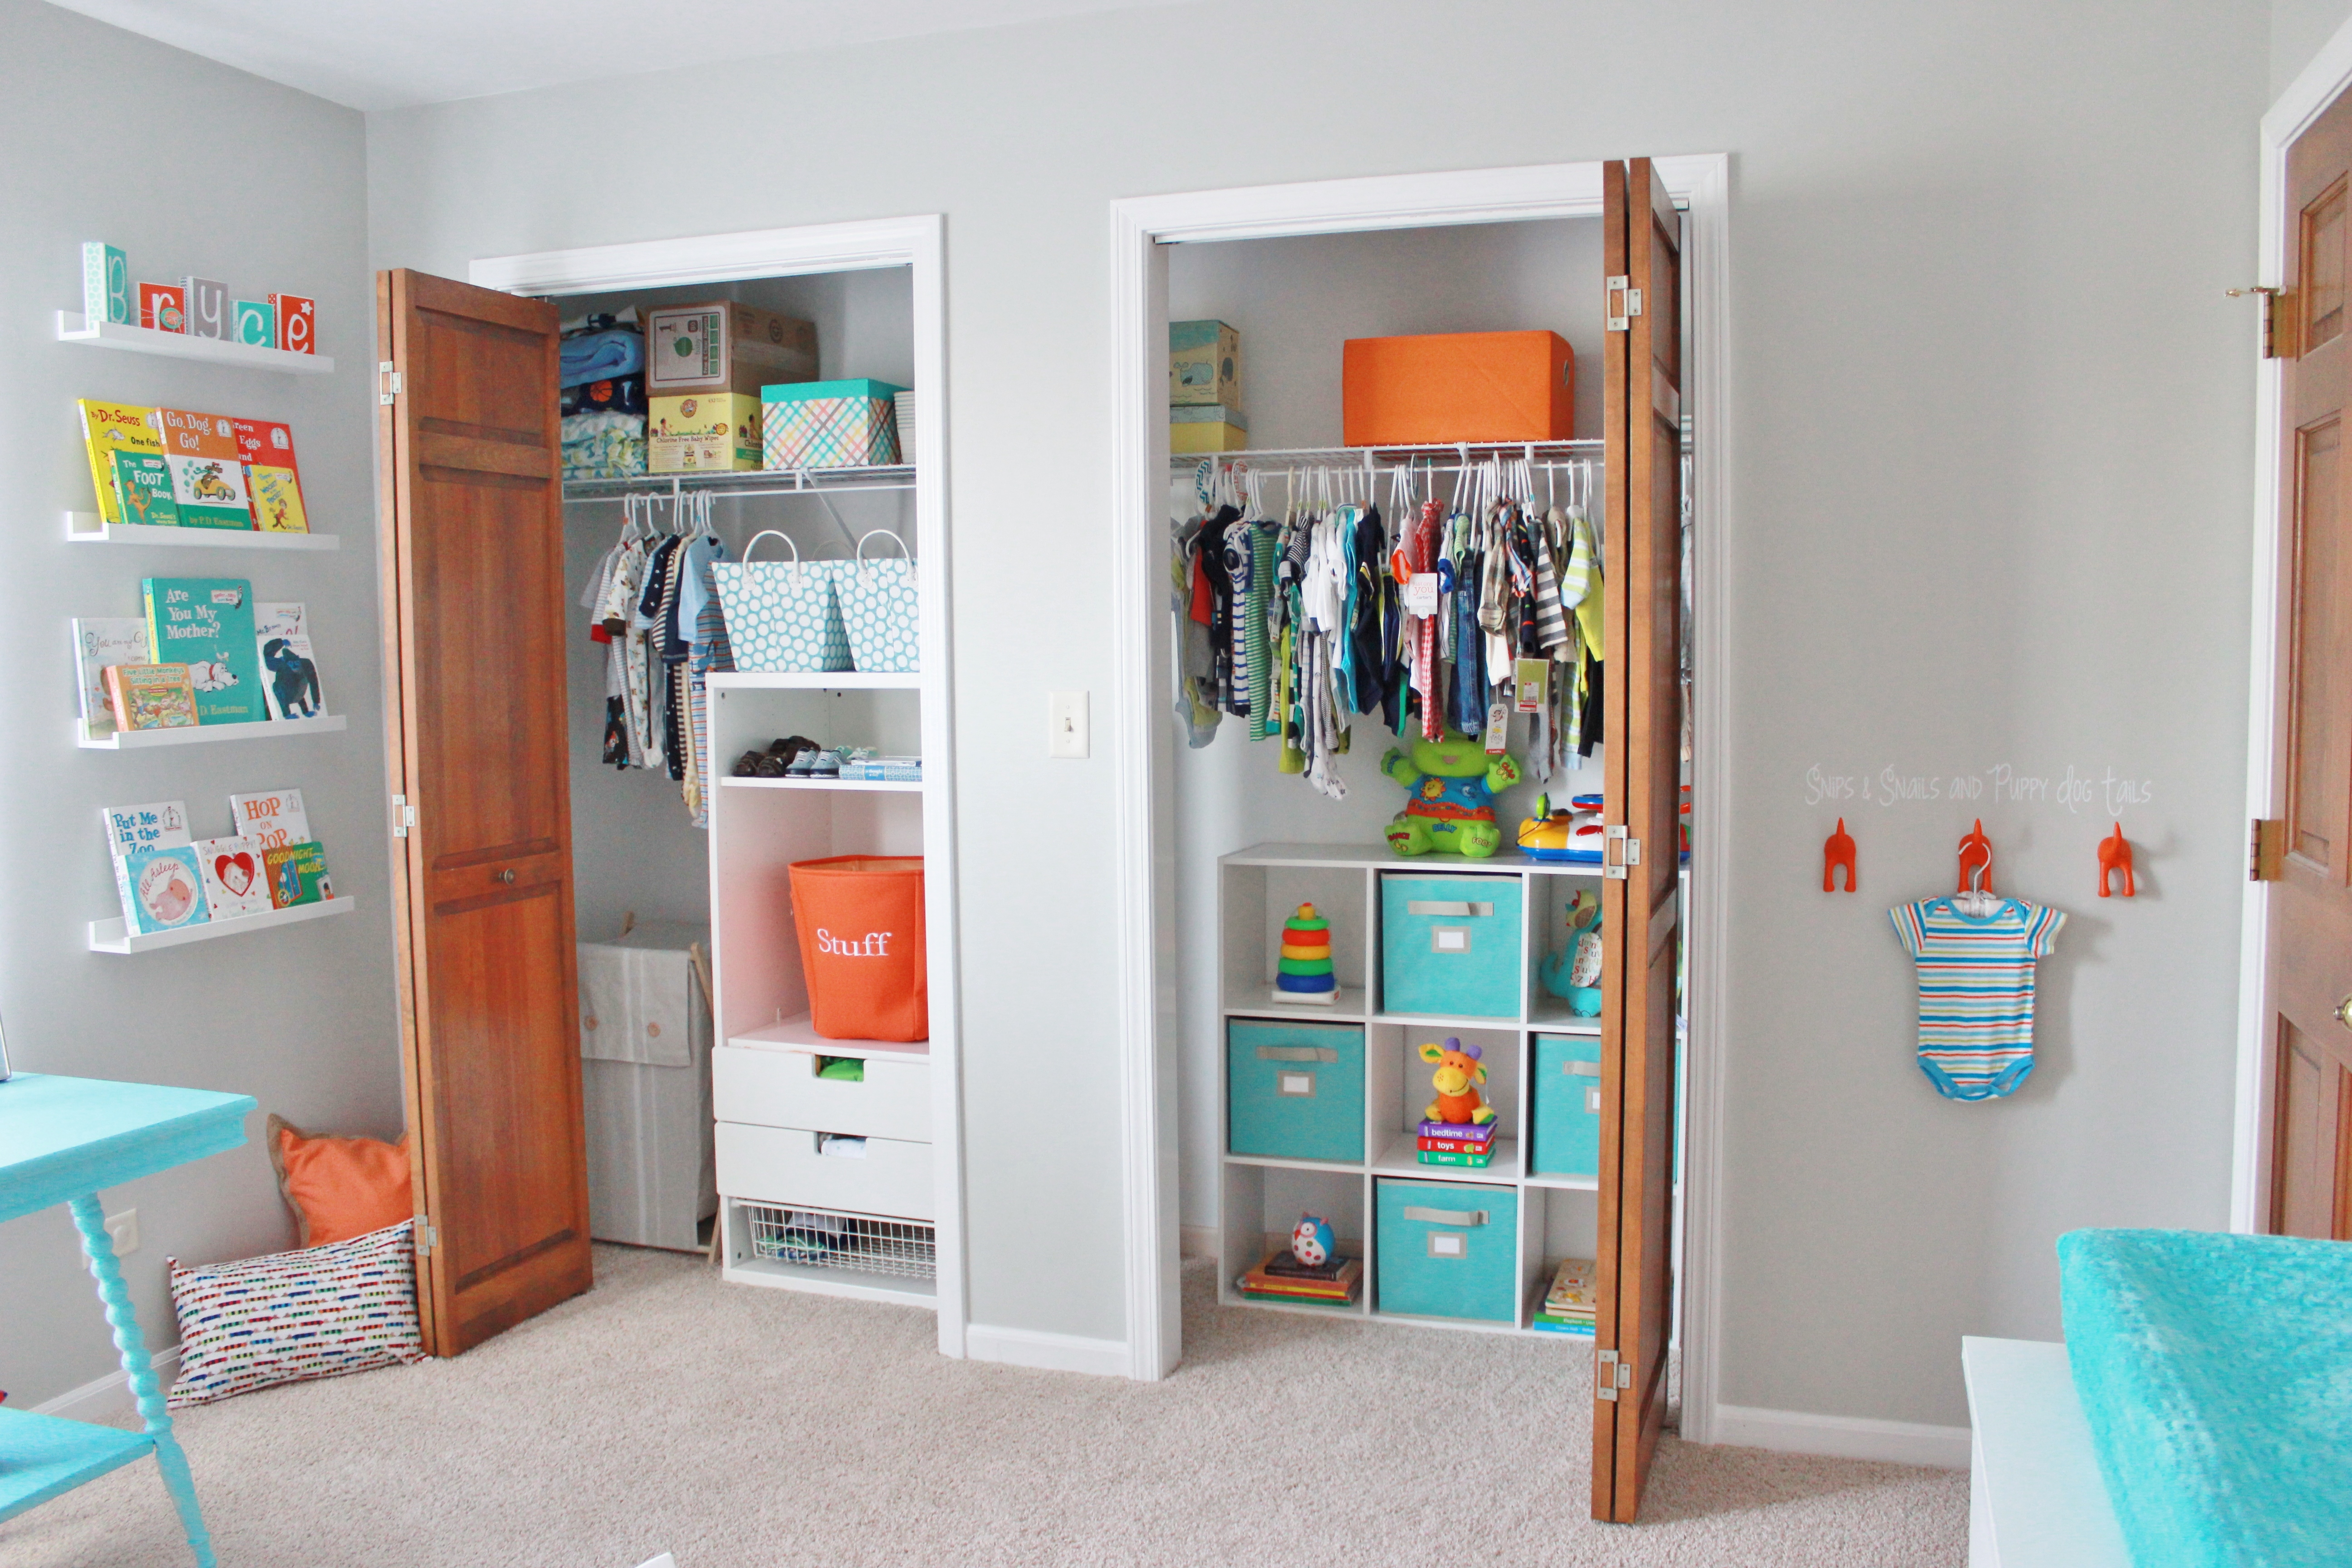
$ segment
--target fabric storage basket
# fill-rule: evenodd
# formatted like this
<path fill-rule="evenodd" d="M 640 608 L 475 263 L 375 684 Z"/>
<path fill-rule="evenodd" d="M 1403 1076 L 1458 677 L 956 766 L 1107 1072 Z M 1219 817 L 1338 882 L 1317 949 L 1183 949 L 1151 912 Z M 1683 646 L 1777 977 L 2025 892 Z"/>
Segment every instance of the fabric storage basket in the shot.
<path fill-rule="evenodd" d="M 876 530 L 860 539 L 856 560 L 833 563 L 836 594 L 856 670 L 864 672 L 915 672 L 919 668 L 919 593 L 915 564 L 898 536 L 887 530 Z M 867 542 L 880 535 L 898 544 L 902 557 L 867 559 L 864 552 Z"/>
<path fill-rule="evenodd" d="M 581 1038 L 592 1238 L 638 1246 L 698 1252 L 698 1222 L 717 1211 L 711 1109 L 711 1017 L 692 956 L 695 946 L 709 952 L 708 926 L 646 923 L 610 942 L 578 944 Z"/>
<path fill-rule="evenodd" d="M 757 534 L 746 544 L 744 561 L 715 563 L 713 572 L 736 669 L 750 672 L 842 671 L 854 668 L 835 584 L 835 563 L 802 562 L 790 537 L 772 529 Z M 761 538 L 782 538 L 794 552 L 792 562 L 752 562 L 748 558 Z"/>
<path fill-rule="evenodd" d="M 1364 1032 L 1360 1026 L 1278 1023 L 1235 1019 L 1228 1023 L 1228 1150 L 1234 1154 L 1354 1163 L 1364 1159 L 1365 1082 Z"/>
<path fill-rule="evenodd" d="M 923 860 L 920 857 L 845 856 L 795 862 L 790 866 L 791 904 L 815 1033 L 826 1038 L 907 1042 L 929 1038 Z"/>
<path fill-rule="evenodd" d="M 762 458 L 765 468 L 782 469 L 896 465 L 900 459 L 895 398 L 903 388 L 870 378 L 777 384 L 762 386 Z"/>
<path fill-rule="evenodd" d="M 1517 1322 L 1517 1193 L 1507 1187 L 1382 1179 L 1377 1181 L 1376 1309 L 1383 1313 Z"/>
<path fill-rule="evenodd" d="M 1597 1037 L 1538 1034 L 1535 1037 L 1530 1172 L 1542 1174 L 1598 1177 L 1600 1147 L 1601 1041 Z"/>
<path fill-rule="evenodd" d="M 1521 882 L 1512 876 L 1381 874 L 1381 1011 L 1447 1017 L 1516 1018 L 1519 1011 L 1522 987 Z"/>

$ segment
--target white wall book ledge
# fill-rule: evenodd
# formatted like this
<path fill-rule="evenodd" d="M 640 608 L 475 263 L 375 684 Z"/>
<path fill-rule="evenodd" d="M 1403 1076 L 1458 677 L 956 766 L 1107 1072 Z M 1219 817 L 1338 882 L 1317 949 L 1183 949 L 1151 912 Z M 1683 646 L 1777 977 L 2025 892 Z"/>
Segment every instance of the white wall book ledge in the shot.
<path fill-rule="evenodd" d="M 62 342 L 296 374 L 323 374 L 334 371 L 335 360 L 324 354 L 302 353 L 110 321 L 89 322 L 81 313 L 58 311 L 57 336 Z"/>
<path fill-rule="evenodd" d="M 213 742 L 270 739 L 345 731 L 347 724 L 346 716 L 331 714 L 309 718 L 190 726 L 114 732 L 102 736 L 90 736 L 81 721 L 76 720 L 73 726 L 77 744 L 83 748 L 119 751 Z"/>
<path fill-rule="evenodd" d="M 351 896 L 341 896 L 313 903 L 294 906 L 259 914 L 202 922 L 157 932 L 131 933 L 121 917 L 89 922 L 88 946 L 91 952 L 125 955 L 260 931 L 267 928 L 301 922 L 350 913 L 357 901 Z"/>
<path fill-rule="evenodd" d="M 69 542 L 253 549 L 314 552 L 340 550 L 340 537 L 334 534 L 107 523 L 100 513 L 90 511 L 66 512 L 67 537 Z"/>

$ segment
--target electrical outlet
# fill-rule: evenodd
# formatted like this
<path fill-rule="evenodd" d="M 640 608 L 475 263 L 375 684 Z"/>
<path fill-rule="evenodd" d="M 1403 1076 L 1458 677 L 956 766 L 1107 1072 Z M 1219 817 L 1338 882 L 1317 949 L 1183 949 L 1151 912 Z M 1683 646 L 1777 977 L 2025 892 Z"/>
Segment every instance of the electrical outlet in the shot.
<path fill-rule="evenodd" d="M 1049 693 L 1049 757 L 1059 759 L 1086 759 L 1089 754 L 1088 694 L 1084 691 Z"/>
<path fill-rule="evenodd" d="M 104 1227 L 111 1239 L 115 1255 L 119 1258 L 137 1252 L 141 1245 L 137 1211 L 133 1208 L 105 1215 Z"/>

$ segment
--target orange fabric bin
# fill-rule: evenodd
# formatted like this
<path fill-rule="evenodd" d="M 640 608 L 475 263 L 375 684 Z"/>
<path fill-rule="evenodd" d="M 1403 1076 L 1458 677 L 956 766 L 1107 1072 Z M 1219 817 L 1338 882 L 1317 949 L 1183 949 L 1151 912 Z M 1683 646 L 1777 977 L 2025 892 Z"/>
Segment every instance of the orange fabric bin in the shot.
<path fill-rule="evenodd" d="M 1344 440 L 1349 447 L 1561 440 L 1573 438 L 1575 379 L 1573 350 L 1562 337 L 1547 330 L 1347 340 L 1343 348 Z"/>
<path fill-rule="evenodd" d="M 825 1038 L 909 1041 L 928 1039 L 928 994 L 923 864 L 921 857 L 845 856 L 796 862 L 789 866 L 793 912 L 815 1032 Z"/>

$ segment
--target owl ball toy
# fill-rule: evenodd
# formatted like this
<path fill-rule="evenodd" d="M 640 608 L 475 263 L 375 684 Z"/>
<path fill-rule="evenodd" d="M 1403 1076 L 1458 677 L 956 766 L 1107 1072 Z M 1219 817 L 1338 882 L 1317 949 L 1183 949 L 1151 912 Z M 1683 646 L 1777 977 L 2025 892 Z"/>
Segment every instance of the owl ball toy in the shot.
<path fill-rule="evenodd" d="M 1335 1233 L 1327 1219 L 1311 1215 L 1303 1215 L 1291 1234 L 1291 1253 L 1302 1266 L 1316 1268 L 1326 1264 L 1336 1253 L 1337 1244 Z"/>

